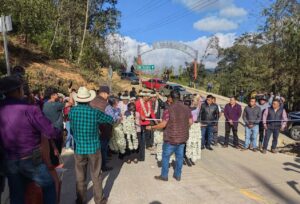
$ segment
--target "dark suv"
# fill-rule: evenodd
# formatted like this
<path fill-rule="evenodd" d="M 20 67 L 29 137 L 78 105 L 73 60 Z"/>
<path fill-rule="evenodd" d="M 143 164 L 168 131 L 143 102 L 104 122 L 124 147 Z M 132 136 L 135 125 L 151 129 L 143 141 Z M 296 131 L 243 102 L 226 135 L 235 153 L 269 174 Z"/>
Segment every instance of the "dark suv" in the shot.
<path fill-rule="evenodd" d="M 121 75 L 121 79 L 125 80 L 129 80 L 130 81 L 132 85 L 139 85 L 139 79 L 136 75 L 135 73 L 129 72 L 122 72 Z"/>
<path fill-rule="evenodd" d="M 290 137 L 297 141 L 300 141 L 300 111 L 296 112 L 293 112 L 289 113 L 288 117 L 290 122 L 289 123 L 288 128 L 289 126 L 289 129 Z"/>

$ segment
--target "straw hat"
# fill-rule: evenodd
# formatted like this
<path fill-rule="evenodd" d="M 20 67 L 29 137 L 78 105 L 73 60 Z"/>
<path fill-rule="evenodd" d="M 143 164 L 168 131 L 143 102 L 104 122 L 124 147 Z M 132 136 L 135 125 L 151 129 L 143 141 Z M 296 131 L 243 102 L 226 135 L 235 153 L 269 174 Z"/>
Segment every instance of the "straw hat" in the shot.
<path fill-rule="evenodd" d="M 74 94 L 74 99 L 76 102 L 87 103 L 93 100 L 96 96 L 96 92 L 92 90 L 89 90 L 85 87 L 80 87 L 78 90 L 77 94 Z"/>
<path fill-rule="evenodd" d="M 119 98 L 122 100 L 130 100 L 130 96 L 128 95 L 123 95 Z"/>
<path fill-rule="evenodd" d="M 146 96 L 151 97 L 151 93 L 149 91 L 145 90 L 143 90 L 139 95 L 139 96 L 144 97 Z"/>

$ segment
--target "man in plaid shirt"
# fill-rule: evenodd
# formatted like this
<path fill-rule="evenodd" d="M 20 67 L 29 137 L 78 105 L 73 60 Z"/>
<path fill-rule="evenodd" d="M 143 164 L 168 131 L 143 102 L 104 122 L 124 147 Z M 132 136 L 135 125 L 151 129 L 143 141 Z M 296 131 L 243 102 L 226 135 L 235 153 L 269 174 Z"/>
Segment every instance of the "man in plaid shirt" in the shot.
<path fill-rule="evenodd" d="M 89 102 L 95 98 L 96 94 L 94 91 L 89 91 L 84 87 L 80 87 L 77 94 L 74 97 L 75 101 L 77 101 L 78 105 L 72 108 L 69 114 L 71 129 L 75 142 L 75 168 L 77 180 L 76 183 L 77 201 L 75 202 L 79 204 L 86 203 L 87 199 L 86 198 L 87 187 L 86 182 L 87 167 L 90 162 L 90 167 L 91 177 L 93 182 L 94 194 L 94 200 L 96 204 L 100 204 L 108 202 L 103 196 L 102 189 L 101 166 L 102 159 L 101 152 L 101 148 L 99 130 L 99 125 L 105 123 L 113 124 L 113 118 L 109 116 L 98 110 L 94 109 L 90 106 L 89 107 Z"/>

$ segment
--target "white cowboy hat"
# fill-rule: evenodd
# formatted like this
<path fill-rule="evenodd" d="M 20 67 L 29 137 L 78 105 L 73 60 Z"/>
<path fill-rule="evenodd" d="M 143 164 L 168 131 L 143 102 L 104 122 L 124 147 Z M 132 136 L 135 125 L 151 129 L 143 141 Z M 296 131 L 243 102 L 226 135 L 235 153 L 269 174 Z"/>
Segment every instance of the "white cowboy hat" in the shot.
<path fill-rule="evenodd" d="M 139 96 L 143 96 L 141 97 L 146 96 L 151 96 L 151 93 L 149 92 L 144 91 L 140 93 Z"/>
<path fill-rule="evenodd" d="M 58 97 L 61 98 L 65 98 L 65 95 L 61 93 L 57 93 Z"/>
<path fill-rule="evenodd" d="M 96 96 L 96 92 L 92 90 L 89 90 L 85 87 L 80 87 L 78 90 L 77 94 L 74 94 L 74 99 L 75 101 L 81 103 L 79 102 L 86 103 L 92 101 Z"/>
<path fill-rule="evenodd" d="M 130 96 L 123 96 L 123 95 L 119 98 L 122 100 L 130 100 Z"/>
<path fill-rule="evenodd" d="M 131 100 L 136 100 L 136 97 L 131 97 L 130 100 L 133 101 Z"/>

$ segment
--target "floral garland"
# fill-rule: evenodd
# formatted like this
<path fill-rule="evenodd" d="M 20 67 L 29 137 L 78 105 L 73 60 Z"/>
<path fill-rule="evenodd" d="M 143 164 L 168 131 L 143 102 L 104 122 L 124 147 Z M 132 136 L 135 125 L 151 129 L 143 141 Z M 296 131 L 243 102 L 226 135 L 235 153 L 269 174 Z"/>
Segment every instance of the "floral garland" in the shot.
<path fill-rule="evenodd" d="M 135 119 L 133 115 L 131 115 L 123 119 L 122 123 L 123 125 L 123 131 L 126 137 L 127 142 L 129 150 L 137 150 L 138 148 L 138 144 L 137 133 L 135 123 Z"/>
<path fill-rule="evenodd" d="M 156 115 L 158 111 L 158 107 L 159 105 L 158 100 L 155 101 L 155 107 L 154 112 Z"/>
<path fill-rule="evenodd" d="M 148 106 L 148 112 L 146 111 L 144 102 L 141 98 L 140 100 L 141 106 L 144 113 L 146 117 L 150 117 L 151 113 L 151 109 L 150 104 L 151 103 L 147 102 Z"/>
<path fill-rule="evenodd" d="M 192 159 L 190 160 L 195 163 L 197 160 L 201 159 L 201 138 L 199 140 L 199 136 L 201 137 L 201 130 L 200 123 L 195 123 L 190 127 L 189 134 L 189 138 L 186 144 L 186 156 L 188 159 Z"/>
<path fill-rule="evenodd" d="M 122 122 L 123 123 L 118 124 L 113 127 L 113 135 L 110 141 L 109 146 L 111 150 L 124 154 L 126 151 L 127 145 L 125 144 L 128 144 L 128 149 L 131 150 L 137 150 L 138 148 L 138 142 L 137 133 L 135 127 L 135 120 L 133 115 L 127 117 L 125 117 Z"/>

